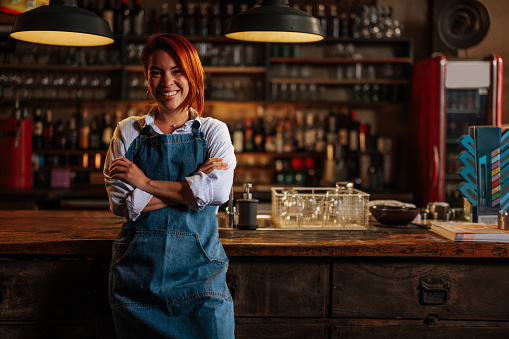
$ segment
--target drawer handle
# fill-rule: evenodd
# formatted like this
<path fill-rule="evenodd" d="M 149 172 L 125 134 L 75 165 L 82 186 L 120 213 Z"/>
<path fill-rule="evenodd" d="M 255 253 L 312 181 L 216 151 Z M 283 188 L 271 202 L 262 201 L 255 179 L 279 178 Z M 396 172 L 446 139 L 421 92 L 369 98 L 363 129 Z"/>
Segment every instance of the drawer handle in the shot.
<path fill-rule="evenodd" d="M 424 305 L 442 305 L 446 303 L 449 299 L 450 291 L 450 284 L 448 280 L 443 278 L 429 277 L 425 277 L 420 279 L 420 303 Z"/>

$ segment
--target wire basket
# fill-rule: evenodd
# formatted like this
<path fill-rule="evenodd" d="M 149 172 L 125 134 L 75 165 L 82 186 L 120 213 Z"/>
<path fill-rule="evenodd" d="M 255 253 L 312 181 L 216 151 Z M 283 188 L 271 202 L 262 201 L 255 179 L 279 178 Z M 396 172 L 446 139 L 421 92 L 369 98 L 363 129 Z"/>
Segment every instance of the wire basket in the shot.
<path fill-rule="evenodd" d="M 329 187 L 297 187 L 293 188 L 275 187 L 271 187 L 271 199 L 272 219 L 276 228 L 293 229 L 326 229 L 349 230 L 366 230 L 369 222 L 369 212 L 368 208 L 369 194 L 363 192 L 353 188 Z"/>

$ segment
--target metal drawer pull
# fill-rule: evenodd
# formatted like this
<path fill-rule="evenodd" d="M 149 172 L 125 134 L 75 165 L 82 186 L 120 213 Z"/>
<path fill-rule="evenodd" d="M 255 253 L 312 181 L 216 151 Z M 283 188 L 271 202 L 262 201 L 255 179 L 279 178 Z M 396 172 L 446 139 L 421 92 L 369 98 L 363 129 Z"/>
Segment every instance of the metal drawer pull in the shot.
<path fill-rule="evenodd" d="M 448 301 L 450 293 L 450 285 L 448 280 L 443 278 L 429 277 L 425 277 L 420 279 L 420 283 L 419 287 L 420 291 L 420 303 L 424 305 L 440 305 L 444 304 Z"/>

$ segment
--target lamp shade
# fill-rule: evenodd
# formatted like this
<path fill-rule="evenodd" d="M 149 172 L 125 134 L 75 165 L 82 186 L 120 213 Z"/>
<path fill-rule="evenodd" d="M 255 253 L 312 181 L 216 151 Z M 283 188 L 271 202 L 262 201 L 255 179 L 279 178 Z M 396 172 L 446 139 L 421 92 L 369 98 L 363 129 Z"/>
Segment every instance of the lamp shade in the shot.
<path fill-rule="evenodd" d="M 51 0 L 49 5 L 39 7 L 17 15 L 10 34 L 11 37 L 23 41 L 41 44 L 68 46 L 97 46 L 110 44 L 114 42 L 111 30 L 107 21 L 92 13 L 84 9 L 71 5 L 65 5 L 63 0 L 57 1 Z"/>
<path fill-rule="evenodd" d="M 320 23 L 318 19 L 306 13 L 295 8 L 290 8 L 287 0 L 264 0 L 261 5 L 240 13 L 232 17 L 229 28 L 225 36 L 232 39 L 259 42 L 298 43 L 319 41 L 323 39 Z"/>

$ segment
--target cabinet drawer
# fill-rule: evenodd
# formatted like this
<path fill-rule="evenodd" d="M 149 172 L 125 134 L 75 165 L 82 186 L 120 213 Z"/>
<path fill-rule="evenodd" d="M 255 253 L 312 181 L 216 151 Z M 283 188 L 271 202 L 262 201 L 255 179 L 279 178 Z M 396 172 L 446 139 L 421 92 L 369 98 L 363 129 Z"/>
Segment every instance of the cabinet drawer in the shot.
<path fill-rule="evenodd" d="M 423 260 L 424 261 L 380 261 L 376 262 L 358 261 L 341 262 L 337 261 L 333 264 L 332 293 L 332 315 L 336 317 L 361 318 L 381 318 L 423 319 L 430 315 L 436 315 L 440 319 L 485 320 L 509 320 L 509 304 L 505 297 L 509 290 L 509 265 L 503 262 L 465 261 L 451 262 Z"/>
<path fill-rule="evenodd" d="M 227 277 L 228 284 L 234 300 L 235 316 L 297 317 L 322 317 L 326 315 L 328 304 L 330 264 L 326 264 L 319 261 L 308 260 L 256 259 L 230 258 L 230 266 Z"/>
<path fill-rule="evenodd" d="M 84 322 L 96 320 L 97 295 L 97 286 L 98 264 L 92 260 L 32 261 L 10 260 L 0 260 L 0 321 L 49 321 L 61 323 L 68 322 Z M 107 284 L 107 280 L 101 283 Z"/>
<path fill-rule="evenodd" d="M 317 324 L 306 324 L 304 320 L 296 320 L 291 324 L 283 324 L 270 322 L 262 323 L 263 319 L 257 319 L 261 323 L 252 323 L 248 324 L 244 323 L 236 323 L 235 328 L 235 339 L 261 339 L 259 338 L 267 339 L 324 339 L 329 337 L 328 332 L 329 332 L 329 328 L 323 325 Z"/>
<path fill-rule="evenodd" d="M 508 338 L 509 334 L 509 323 L 500 323 L 496 324 L 492 323 L 472 322 L 468 323 L 464 322 L 455 322 L 447 324 L 440 323 L 436 326 L 429 326 L 420 321 L 422 323 L 412 325 L 401 323 L 384 324 L 374 323 L 366 325 L 331 327 L 331 339 L 363 339 L 367 338 L 374 339 L 397 338 L 426 339 L 448 338 L 477 339 L 483 338 L 496 339 Z"/>

